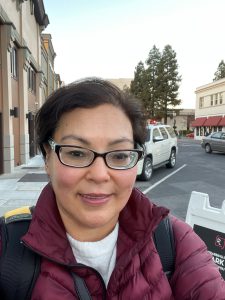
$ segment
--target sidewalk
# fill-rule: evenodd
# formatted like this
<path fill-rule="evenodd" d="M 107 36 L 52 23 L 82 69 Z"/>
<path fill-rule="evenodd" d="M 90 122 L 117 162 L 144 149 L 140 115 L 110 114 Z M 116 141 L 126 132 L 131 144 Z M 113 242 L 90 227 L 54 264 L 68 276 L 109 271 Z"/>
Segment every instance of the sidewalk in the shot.
<path fill-rule="evenodd" d="M 39 195 L 44 186 L 47 184 L 48 180 L 44 167 L 44 162 L 41 155 L 38 155 L 33 158 L 29 160 L 28 164 L 16 167 L 13 173 L 6 174 L 0 175 L 0 216 L 6 211 L 22 206 L 28 205 L 30 206 L 35 205 Z"/>

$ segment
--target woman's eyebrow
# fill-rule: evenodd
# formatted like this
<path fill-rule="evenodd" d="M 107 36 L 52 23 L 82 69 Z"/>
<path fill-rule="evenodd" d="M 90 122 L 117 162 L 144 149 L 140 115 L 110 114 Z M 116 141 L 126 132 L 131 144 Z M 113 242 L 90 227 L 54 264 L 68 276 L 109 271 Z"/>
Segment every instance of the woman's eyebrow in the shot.
<path fill-rule="evenodd" d="M 68 139 L 71 140 L 78 141 L 86 145 L 90 145 L 90 143 L 85 139 L 79 136 L 73 135 L 65 135 L 67 136 L 63 136 L 61 140 L 63 142 Z"/>
<path fill-rule="evenodd" d="M 124 142 L 128 142 L 132 144 L 133 146 L 134 142 L 132 139 L 130 139 L 125 137 L 121 137 L 123 138 L 120 138 L 116 140 L 114 140 L 110 142 L 109 143 L 110 146 L 116 145 Z"/>
<path fill-rule="evenodd" d="M 88 146 L 92 145 L 91 144 L 89 141 L 79 136 L 75 135 L 67 135 L 63 137 L 62 137 L 61 141 L 63 142 L 67 140 L 67 139 L 71 140 L 78 141 Z M 121 143 L 128 142 L 132 144 L 133 146 L 134 142 L 132 139 L 125 137 L 124 137 L 114 140 L 108 142 L 109 146 L 113 146 Z"/>

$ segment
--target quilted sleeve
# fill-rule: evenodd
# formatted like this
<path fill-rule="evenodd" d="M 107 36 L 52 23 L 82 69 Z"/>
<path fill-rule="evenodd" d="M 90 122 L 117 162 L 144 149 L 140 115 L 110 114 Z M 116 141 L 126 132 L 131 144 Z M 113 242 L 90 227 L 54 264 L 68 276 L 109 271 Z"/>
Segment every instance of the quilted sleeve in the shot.
<path fill-rule="evenodd" d="M 213 261 L 211 256 L 207 250 L 206 246 L 202 240 L 198 236 L 189 225 L 175 218 L 172 221 L 174 234 L 176 254 L 175 270 L 171 280 L 171 286 L 175 299 L 180 300 L 180 299 L 185 300 L 225 300 L 225 282 L 222 278 L 217 266 Z"/>

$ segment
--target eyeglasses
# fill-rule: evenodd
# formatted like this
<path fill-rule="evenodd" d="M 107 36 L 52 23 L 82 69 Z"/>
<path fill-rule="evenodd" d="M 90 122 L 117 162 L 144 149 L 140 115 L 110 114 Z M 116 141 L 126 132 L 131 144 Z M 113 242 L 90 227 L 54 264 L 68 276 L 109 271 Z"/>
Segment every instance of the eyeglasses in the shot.
<path fill-rule="evenodd" d="M 48 142 L 51 148 L 57 155 L 60 162 L 64 165 L 71 167 L 78 168 L 82 168 L 90 166 L 94 161 L 98 157 L 102 157 L 105 163 L 109 168 L 119 170 L 124 170 L 128 169 L 133 168 L 142 157 L 143 155 L 143 150 L 136 149 L 126 150 L 116 150 L 103 153 L 99 153 L 89 149 L 71 145 L 58 145 L 53 139 L 49 139 Z"/>

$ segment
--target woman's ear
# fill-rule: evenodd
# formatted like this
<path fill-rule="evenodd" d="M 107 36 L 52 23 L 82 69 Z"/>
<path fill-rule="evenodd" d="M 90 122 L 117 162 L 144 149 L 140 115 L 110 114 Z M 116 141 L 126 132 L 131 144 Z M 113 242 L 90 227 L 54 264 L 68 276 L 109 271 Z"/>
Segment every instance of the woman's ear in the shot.
<path fill-rule="evenodd" d="M 45 165 L 45 169 L 47 174 L 49 175 L 49 159 L 51 150 L 49 146 L 49 145 L 44 144 L 43 146 L 42 146 L 45 153 L 45 159 L 44 157 Z"/>

